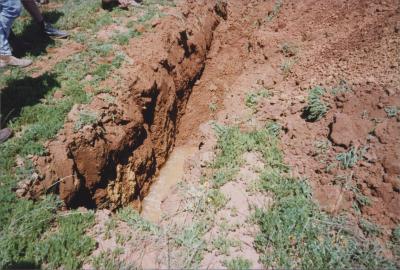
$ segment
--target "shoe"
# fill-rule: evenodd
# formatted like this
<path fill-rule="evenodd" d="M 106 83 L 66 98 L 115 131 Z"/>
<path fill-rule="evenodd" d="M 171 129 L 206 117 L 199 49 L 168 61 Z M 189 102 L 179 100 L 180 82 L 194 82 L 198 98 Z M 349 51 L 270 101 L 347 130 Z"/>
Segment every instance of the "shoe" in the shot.
<path fill-rule="evenodd" d="M 40 5 L 44 5 L 49 3 L 49 0 L 36 0 L 36 3 Z"/>
<path fill-rule="evenodd" d="M 58 38 L 65 38 L 69 36 L 69 34 L 65 31 L 60 30 L 56 28 L 49 23 L 45 22 L 43 22 L 42 27 L 43 32 L 47 35 L 51 37 Z"/>
<path fill-rule="evenodd" d="M 0 55 L 0 68 L 3 68 L 9 66 L 14 66 L 23 68 L 28 66 L 32 64 L 32 62 L 30 59 L 18 58 L 15 57 L 11 55 Z"/>
<path fill-rule="evenodd" d="M 8 128 L 5 128 L 0 130 L 0 144 L 4 143 L 6 141 L 11 137 L 13 132 L 12 131 L 12 130 Z"/>

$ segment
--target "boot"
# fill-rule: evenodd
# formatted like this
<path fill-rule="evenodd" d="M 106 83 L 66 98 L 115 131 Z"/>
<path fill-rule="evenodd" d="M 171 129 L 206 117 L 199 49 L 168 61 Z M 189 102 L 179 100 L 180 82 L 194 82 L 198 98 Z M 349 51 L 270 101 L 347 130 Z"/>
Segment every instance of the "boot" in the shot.
<path fill-rule="evenodd" d="M 6 141 L 12 136 L 12 130 L 8 128 L 5 128 L 0 130 L 0 144 L 5 142 Z"/>
<path fill-rule="evenodd" d="M 15 57 L 11 55 L 0 55 L 0 68 L 3 68 L 9 66 L 14 66 L 23 68 L 28 66 L 32 64 L 32 62 L 30 59 L 26 59 L 22 58 L 20 59 Z"/>
<path fill-rule="evenodd" d="M 69 35 L 67 32 L 60 30 L 56 28 L 52 25 L 51 24 L 46 22 L 42 22 L 41 25 L 42 31 L 47 35 L 54 38 L 65 38 L 69 36 Z"/>

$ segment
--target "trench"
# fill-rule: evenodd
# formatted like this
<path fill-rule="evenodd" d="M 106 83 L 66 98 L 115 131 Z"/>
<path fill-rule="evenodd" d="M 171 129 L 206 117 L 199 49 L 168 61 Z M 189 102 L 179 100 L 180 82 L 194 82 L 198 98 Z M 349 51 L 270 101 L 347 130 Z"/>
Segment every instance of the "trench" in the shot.
<path fill-rule="evenodd" d="M 127 68 L 127 88 L 123 91 L 116 93 L 116 104 L 106 104 L 99 95 L 84 109 L 97 111 L 101 118 L 98 123 L 78 131 L 74 130 L 74 124 L 79 110 L 72 110 L 59 136 L 46 144 L 48 156 L 35 159 L 41 180 L 32 187 L 35 198 L 51 190 L 58 194 L 68 207 L 107 208 L 112 210 L 129 205 L 139 210 L 143 209 L 142 214 L 155 222 L 161 218 L 160 205 L 170 191 L 182 178 L 186 158 L 192 154 L 196 148 L 184 146 L 179 147 L 174 150 L 181 121 L 194 86 L 201 78 L 209 58 L 208 54 L 213 42 L 213 35 L 219 25 L 227 16 L 226 4 L 220 1 L 206 1 L 202 3 L 189 3 L 189 8 L 184 20 L 172 17 L 164 19 L 159 25 L 158 29 L 136 43 L 130 43 L 129 57 L 136 60 L 135 65 Z"/>
<path fill-rule="evenodd" d="M 148 194 L 143 201 L 141 215 L 146 219 L 155 223 L 157 223 L 163 218 L 163 212 L 161 208 L 161 204 L 168 196 L 176 185 L 182 181 L 184 175 L 185 165 L 185 161 L 196 152 L 199 148 L 185 145 L 176 147 L 169 156 L 168 159 L 161 169 L 160 172 L 155 181 L 152 185 Z"/>

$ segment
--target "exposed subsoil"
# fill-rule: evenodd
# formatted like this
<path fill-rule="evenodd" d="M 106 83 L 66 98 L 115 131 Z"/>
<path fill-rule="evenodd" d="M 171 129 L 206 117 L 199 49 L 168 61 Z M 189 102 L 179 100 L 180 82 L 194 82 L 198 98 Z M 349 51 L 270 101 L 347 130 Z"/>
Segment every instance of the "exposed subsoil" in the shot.
<path fill-rule="evenodd" d="M 212 47 L 219 53 L 208 61 L 202 79 L 195 86 L 181 126 L 179 138 L 183 141 L 189 136 L 201 141 L 197 132 L 192 130 L 193 122 L 201 122 L 211 115 L 208 105 L 211 99 L 225 106 L 217 118 L 218 122 L 239 123 L 251 119 L 241 118 L 239 102 L 243 102 L 246 92 L 262 87 L 267 88 L 274 96 L 265 99 L 257 106 L 256 125 L 269 120 L 279 121 L 285 132 L 282 143 L 286 161 L 297 176 L 306 177 L 310 180 L 314 190 L 314 197 L 327 212 L 338 214 L 343 210 L 351 212 L 359 207 L 363 216 L 387 228 L 393 228 L 400 220 L 400 175 L 400 128 L 399 115 L 389 118 L 384 108 L 400 106 L 400 68 L 399 1 L 285 1 L 279 16 L 270 22 L 258 18 L 245 15 L 234 24 L 220 26 L 221 34 L 229 33 L 228 37 L 216 39 Z M 304 120 L 304 113 L 309 89 L 320 84 L 329 91 L 323 98 L 329 105 L 329 113 L 319 121 L 311 123 Z M 353 147 L 360 150 L 357 165 L 344 171 L 336 159 L 337 154 L 348 151 Z M 252 1 L 243 9 L 263 10 L 267 15 L 272 7 Z M 285 60 L 294 62 L 289 74 L 284 74 L 279 68 Z M 296 51 L 289 55 L 282 52 L 281 47 L 286 43 L 294 47 Z M 324 153 L 318 152 L 318 143 L 325 143 L 329 146 Z M 360 194 L 368 197 L 369 202 L 363 205 L 358 201 Z M 346 93 L 331 94 L 330 89 L 347 89 Z M 233 87 L 245 88 L 235 98 Z M 253 80 L 253 84 L 240 82 L 243 76 Z M 228 8 L 232 14 L 238 5 L 232 3 Z M 247 30 L 235 32 L 240 27 Z M 221 97 L 221 92 L 226 93 L 226 97 Z"/>
<path fill-rule="evenodd" d="M 389 117 L 384 108 L 400 106 L 400 6 L 398 0 L 345 1 L 285 1 L 279 12 L 269 20 L 267 15 L 273 15 L 274 1 L 246 1 L 232 0 L 226 7 L 219 1 L 186 1 L 174 10 L 175 14 L 154 22 L 152 31 L 141 38 L 132 40 L 125 50 L 131 60 L 119 71 L 124 83 L 113 94 L 115 101 L 110 103 L 104 94 L 97 95 L 89 106 L 76 106 L 69 115 L 68 121 L 55 139 L 47 143 L 48 157 L 34 158 L 42 177 L 34 183 L 33 196 L 54 189 L 70 207 L 82 205 L 92 207 L 113 209 L 130 204 L 138 209 L 156 175 L 175 145 L 189 145 L 201 148 L 184 177 L 187 181 L 201 176 L 201 163 L 211 155 L 216 138 L 204 135 L 210 132 L 210 119 L 222 124 L 239 125 L 243 128 L 262 127 L 267 121 L 275 120 L 283 127 L 282 148 L 295 176 L 308 178 L 314 192 L 314 197 L 325 211 L 334 214 L 361 211 L 361 216 L 383 226 L 385 238 L 400 220 L 400 115 Z M 320 84 L 328 90 L 323 99 L 329 106 L 329 112 L 318 122 L 306 122 L 304 115 L 309 89 Z M 243 106 L 246 94 L 266 88 L 272 96 L 260 100 L 254 111 Z M 359 150 L 358 162 L 351 168 L 342 169 L 336 155 L 354 148 Z M 95 124 L 76 131 L 75 124 L 81 111 L 95 111 L 99 117 Z M 166 213 L 177 211 L 176 202 L 183 202 L 176 192 L 171 192 L 171 196 L 165 200 Z M 241 196 L 232 191 L 243 188 L 239 183 L 225 191 L 237 207 Z M 203 263 L 204 267 L 221 267 L 219 260 L 209 254 Z M 286 43 L 296 49 L 290 53 L 282 52 L 281 46 Z M 334 95 L 330 90 L 339 87 L 344 92 Z M 291 65 L 285 72 L 280 68 L 285 61 Z M 368 203 L 360 203 L 360 196 L 368 197 Z M 160 266 L 152 261 L 149 266 Z M 253 262 L 259 261 L 255 253 Z"/>

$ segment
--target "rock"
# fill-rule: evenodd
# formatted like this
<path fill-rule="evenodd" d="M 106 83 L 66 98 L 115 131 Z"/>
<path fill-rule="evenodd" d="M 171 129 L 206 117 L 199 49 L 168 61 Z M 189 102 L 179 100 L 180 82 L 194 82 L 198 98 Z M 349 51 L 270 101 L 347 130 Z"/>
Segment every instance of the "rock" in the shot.
<path fill-rule="evenodd" d="M 353 118 L 347 115 L 348 114 L 339 113 L 334 116 L 334 121 L 331 126 L 331 130 L 330 137 L 333 143 L 337 145 L 342 146 L 349 147 L 352 143 L 357 142 L 363 144 L 368 134 L 373 127 L 371 122 L 367 120 L 358 118 Z"/>
<path fill-rule="evenodd" d="M 346 202 L 346 197 L 344 193 L 341 189 L 341 188 L 337 186 L 328 185 L 324 185 L 319 188 L 315 189 L 314 196 L 315 199 L 317 199 L 320 205 L 321 209 L 329 213 L 336 213 L 342 209 L 345 208 Z"/>

